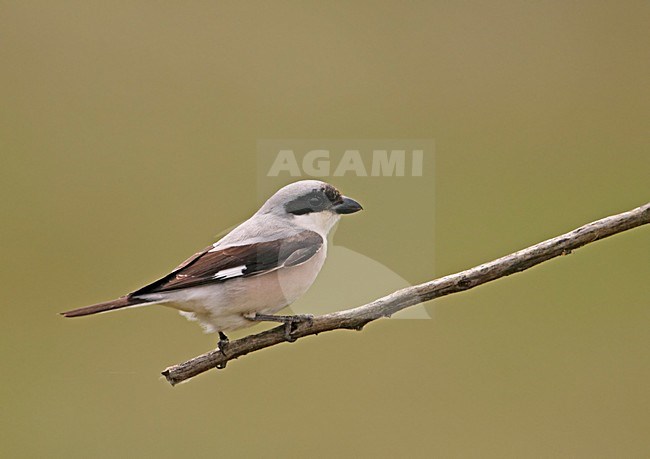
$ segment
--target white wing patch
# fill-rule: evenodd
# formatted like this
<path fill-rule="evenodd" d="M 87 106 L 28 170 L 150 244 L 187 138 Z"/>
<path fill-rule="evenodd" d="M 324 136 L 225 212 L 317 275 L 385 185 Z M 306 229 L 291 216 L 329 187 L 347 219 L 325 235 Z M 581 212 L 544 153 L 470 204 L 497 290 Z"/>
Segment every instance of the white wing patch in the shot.
<path fill-rule="evenodd" d="M 247 268 L 244 264 L 236 267 L 225 269 L 219 271 L 215 274 L 213 276 L 214 279 L 223 280 L 241 276 L 243 275 L 243 271 Z"/>

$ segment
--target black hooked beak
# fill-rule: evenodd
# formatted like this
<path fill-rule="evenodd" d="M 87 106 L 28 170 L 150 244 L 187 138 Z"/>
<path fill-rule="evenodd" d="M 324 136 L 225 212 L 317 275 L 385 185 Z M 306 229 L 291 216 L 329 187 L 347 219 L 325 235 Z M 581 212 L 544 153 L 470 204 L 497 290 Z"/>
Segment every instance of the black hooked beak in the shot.
<path fill-rule="evenodd" d="M 350 198 L 343 196 L 342 198 L 342 202 L 333 206 L 332 209 L 338 214 L 349 214 L 357 212 L 363 209 L 361 205 L 356 201 Z"/>

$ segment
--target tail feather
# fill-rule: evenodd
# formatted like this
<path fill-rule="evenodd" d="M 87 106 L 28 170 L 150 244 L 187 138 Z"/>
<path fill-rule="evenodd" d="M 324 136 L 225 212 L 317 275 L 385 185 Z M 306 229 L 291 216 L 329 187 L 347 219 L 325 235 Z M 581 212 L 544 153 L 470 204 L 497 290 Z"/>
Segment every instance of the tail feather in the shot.
<path fill-rule="evenodd" d="M 144 304 L 148 303 L 149 301 L 142 299 L 125 296 L 111 301 L 95 304 L 59 313 L 65 317 L 77 317 L 95 314 Z"/>

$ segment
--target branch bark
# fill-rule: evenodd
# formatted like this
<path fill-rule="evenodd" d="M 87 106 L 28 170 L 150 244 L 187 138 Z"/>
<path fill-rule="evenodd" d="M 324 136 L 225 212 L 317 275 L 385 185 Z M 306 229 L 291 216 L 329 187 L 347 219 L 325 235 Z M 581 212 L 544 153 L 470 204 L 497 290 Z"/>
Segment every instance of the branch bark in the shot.
<path fill-rule="evenodd" d="M 527 269 L 558 256 L 570 254 L 574 250 L 590 243 L 636 227 L 650 223 L 650 202 L 633 210 L 601 219 L 580 227 L 572 231 L 511 254 L 464 271 L 400 290 L 362 306 L 316 317 L 310 322 L 298 323 L 292 336 L 297 339 L 307 336 L 338 329 L 360 330 L 368 323 L 383 317 L 388 317 L 405 308 L 443 296 L 467 290 L 483 284 Z M 167 368 L 162 373 L 170 384 L 176 385 L 212 368 L 224 368 L 226 363 L 243 355 L 285 342 L 284 325 L 230 342 L 224 353 L 216 349 L 179 364 Z"/>

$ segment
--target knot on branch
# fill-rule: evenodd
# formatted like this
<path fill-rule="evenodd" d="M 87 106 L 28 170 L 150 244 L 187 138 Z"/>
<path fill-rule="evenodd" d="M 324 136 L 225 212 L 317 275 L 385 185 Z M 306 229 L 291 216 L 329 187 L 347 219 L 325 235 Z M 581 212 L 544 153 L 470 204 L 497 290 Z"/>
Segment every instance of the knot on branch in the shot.
<path fill-rule="evenodd" d="M 466 278 L 461 278 L 456 282 L 456 286 L 461 290 L 465 290 L 470 288 L 472 284 L 472 282 Z"/>

